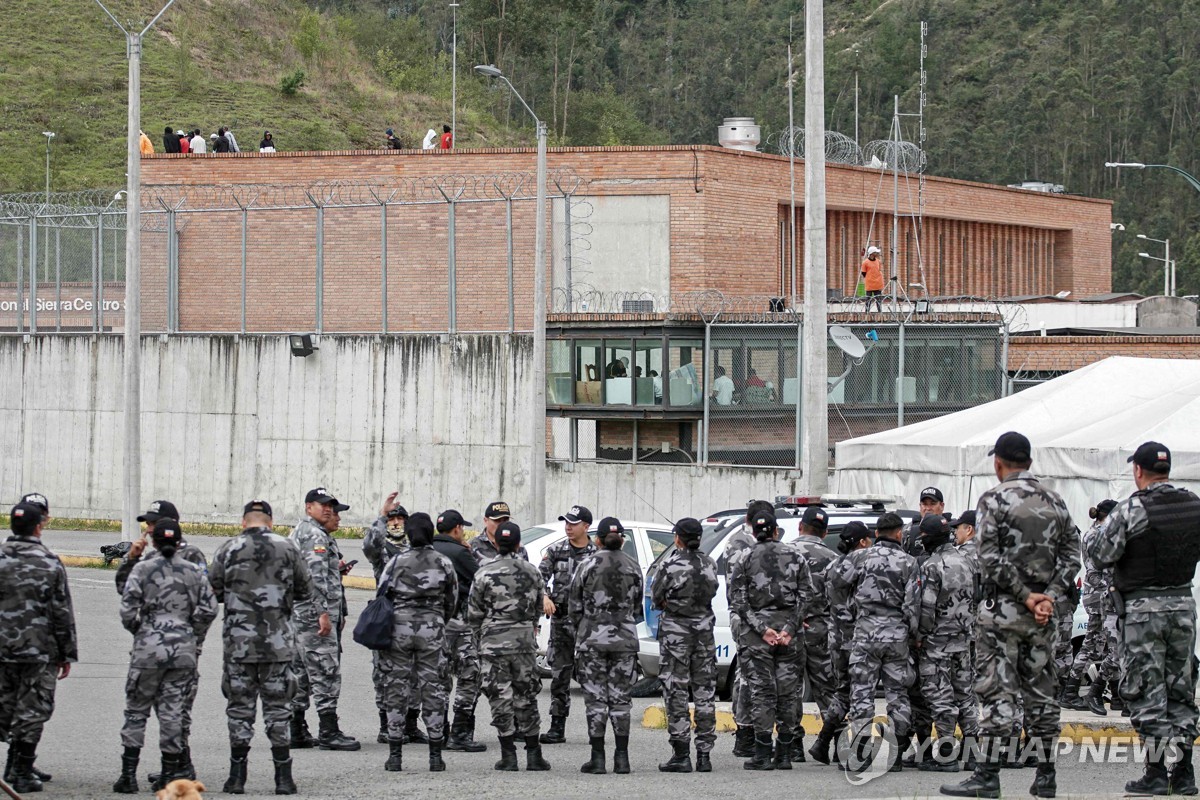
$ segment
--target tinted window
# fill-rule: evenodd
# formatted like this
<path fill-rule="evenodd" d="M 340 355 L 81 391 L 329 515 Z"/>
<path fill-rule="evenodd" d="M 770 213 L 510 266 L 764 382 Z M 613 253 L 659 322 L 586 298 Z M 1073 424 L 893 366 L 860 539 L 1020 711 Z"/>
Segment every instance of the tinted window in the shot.
<path fill-rule="evenodd" d="M 656 560 L 660 555 L 673 545 L 674 539 L 674 534 L 669 531 L 655 530 L 648 530 L 646 531 L 651 551 L 651 557 L 652 561 Z"/>
<path fill-rule="evenodd" d="M 531 544 L 535 541 L 551 534 L 561 533 L 553 528 L 541 527 L 533 527 L 531 528 L 526 528 L 521 531 L 521 541 L 522 545 L 527 546 Z"/>

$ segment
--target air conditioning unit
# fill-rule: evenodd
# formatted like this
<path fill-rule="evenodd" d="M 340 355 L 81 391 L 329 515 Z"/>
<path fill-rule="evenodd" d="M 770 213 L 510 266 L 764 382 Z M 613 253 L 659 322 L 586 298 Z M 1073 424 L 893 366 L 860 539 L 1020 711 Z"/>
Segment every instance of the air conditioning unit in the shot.
<path fill-rule="evenodd" d="M 622 300 L 622 311 L 625 313 L 654 313 L 654 300 Z"/>

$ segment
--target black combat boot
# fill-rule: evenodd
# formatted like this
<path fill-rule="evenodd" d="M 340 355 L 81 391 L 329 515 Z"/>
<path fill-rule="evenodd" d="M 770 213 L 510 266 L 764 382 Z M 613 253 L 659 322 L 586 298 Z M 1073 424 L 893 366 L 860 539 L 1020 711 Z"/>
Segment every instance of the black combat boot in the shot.
<path fill-rule="evenodd" d="M 737 727 L 735 733 L 735 738 L 733 752 L 733 756 L 741 758 L 748 758 L 754 755 L 755 751 L 755 739 L 753 727 Z"/>
<path fill-rule="evenodd" d="M 319 712 L 318 748 L 322 750 L 349 751 L 358 751 L 362 745 L 355 739 L 343 733 L 340 729 L 337 714 L 333 711 Z"/>
<path fill-rule="evenodd" d="M 1107 712 L 1104 703 L 1105 682 L 1097 680 L 1092 683 L 1086 701 L 1087 710 L 1096 715 L 1101 716 L 1106 716 Z"/>
<path fill-rule="evenodd" d="M 526 767 L 527 771 L 549 771 L 551 767 L 550 763 L 543 758 L 539 737 L 535 735 L 525 737 L 526 761 Z"/>
<path fill-rule="evenodd" d="M 229 794 L 244 794 L 247 775 L 248 757 L 249 746 L 238 746 L 231 748 L 230 773 L 228 778 L 223 787 L 223 792 Z"/>
<path fill-rule="evenodd" d="M 446 750 L 468 752 L 481 752 L 486 751 L 487 747 L 484 743 L 475 741 L 474 736 L 475 721 L 474 715 L 457 711 L 447 739 Z"/>
<path fill-rule="evenodd" d="M 902 764 L 903 768 L 914 769 L 923 769 L 928 762 L 932 762 L 934 740 L 931 734 L 927 733 L 923 735 L 914 735 L 912 739 L 914 744 L 913 753 L 911 757 L 903 759 Z"/>
<path fill-rule="evenodd" d="M 13 761 L 11 788 L 18 794 L 34 793 L 43 791 L 43 784 L 33 773 L 33 765 L 35 761 L 37 743 L 10 743 L 10 749 L 15 749 Z"/>
<path fill-rule="evenodd" d="M 872 735 L 869 727 L 862 730 L 850 739 L 846 760 L 839 765 L 842 770 L 848 772 L 861 773 L 869 767 L 873 759 L 873 755 L 871 751 L 872 743 Z M 897 764 L 901 763 L 897 753 Z"/>
<path fill-rule="evenodd" d="M 1111 699 L 1110 705 L 1113 711 L 1121 711 L 1123 716 L 1129 716 L 1127 707 L 1120 695 L 1119 690 L 1119 681 L 1115 679 L 1108 681 L 1108 683 Z"/>
<path fill-rule="evenodd" d="M 998 751 L 992 752 L 995 743 L 988 739 L 980 739 L 981 758 L 971 776 L 961 783 L 941 785 L 940 794 L 951 796 L 987 798 L 1000 798 L 1000 788 Z"/>
<path fill-rule="evenodd" d="M 402 771 L 402 753 L 404 741 L 403 738 L 388 739 L 389 751 L 389 756 L 385 763 L 384 767 L 385 771 L 397 772 Z"/>
<path fill-rule="evenodd" d="M 384 744 L 389 743 L 388 730 L 387 714 L 386 710 L 380 710 L 379 713 L 380 728 L 377 737 L 377 743 Z"/>
<path fill-rule="evenodd" d="M 297 788 L 292 776 L 292 761 L 289 748 L 285 747 L 275 747 L 271 749 L 274 768 L 275 790 L 275 795 L 292 795 L 297 793 Z"/>
<path fill-rule="evenodd" d="M 431 739 L 429 743 L 429 772 L 440 772 L 446 770 L 446 765 L 442 757 L 442 746 L 440 741 L 434 741 Z"/>
<path fill-rule="evenodd" d="M 1147 795 L 1167 795 L 1170 789 L 1169 777 L 1165 762 L 1165 754 L 1160 751 L 1155 753 L 1154 741 L 1147 739 L 1145 743 L 1146 748 L 1144 773 L 1142 777 L 1136 780 L 1127 782 L 1125 788 L 1126 794 Z"/>
<path fill-rule="evenodd" d="M 1083 698 L 1079 695 L 1080 679 L 1076 677 L 1068 677 L 1063 683 L 1059 697 L 1059 702 L 1061 707 L 1066 709 L 1083 710 L 1087 707 Z"/>
<path fill-rule="evenodd" d="M 182 753 L 170 753 L 163 751 L 161 755 L 161 770 L 157 778 L 151 785 L 151 789 L 156 792 L 164 788 L 170 782 L 184 777 L 182 769 Z"/>
<path fill-rule="evenodd" d="M 615 748 L 613 756 L 613 770 L 614 774 L 629 774 L 631 769 L 628 752 L 629 736 L 615 736 Z"/>
<path fill-rule="evenodd" d="M 671 740 L 670 743 L 673 750 L 673 755 L 667 762 L 658 764 L 658 771 L 672 773 L 691 773 L 693 770 L 688 741 L 684 740 Z"/>
<path fill-rule="evenodd" d="M 11 782 L 13 775 L 14 751 L 10 746 L 8 753 L 3 775 L 4 782 Z M 40 781 L 44 783 L 49 782 L 52 778 L 51 774 L 43 772 L 34 765 L 31 769 L 32 775 Z"/>
<path fill-rule="evenodd" d="M 606 774 L 605 761 L 604 736 L 598 737 L 590 737 L 589 741 L 591 748 L 590 760 L 581 766 L 580 772 L 586 774 Z"/>
<path fill-rule="evenodd" d="M 136 773 L 139 761 L 140 748 L 125 747 L 121 759 L 122 766 L 120 776 L 113 786 L 113 793 L 130 794 L 135 794 L 139 792 Z"/>
<path fill-rule="evenodd" d="M 404 732 L 404 740 L 405 744 L 425 744 L 429 742 L 428 737 L 422 732 L 418 726 L 418 720 L 420 716 L 420 709 L 410 709 L 406 712 Z"/>
<path fill-rule="evenodd" d="M 540 739 L 540 744 L 560 744 L 565 743 L 565 727 L 567 718 L 564 716 L 552 716 L 550 727 L 546 732 L 541 734 Z"/>
<path fill-rule="evenodd" d="M 828 766 L 831 762 L 829 751 L 834 740 L 835 727 L 826 720 L 823 724 L 815 742 L 808 752 L 813 758 L 817 762 Z"/>
<path fill-rule="evenodd" d="M 190 744 L 184 744 L 180 754 L 180 773 L 181 777 L 191 780 L 196 780 L 196 774 L 195 767 L 192 761 Z"/>
<path fill-rule="evenodd" d="M 707 773 L 712 771 L 712 765 L 710 752 L 697 750 L 696 754 L 695 767 L 696 772 Z"/>
<path fill-rule="evenodd" d="M 1169 786 L 1171 794 L 1190 796 L 1198 794 L 1199 790 L 1196 783 L 1193 762 L 1193 747 L 1189 744 L 1184 744 L 1179 747 L 1181 755 L 1179 761 L 1170 768 L 1169 775 Z"/>
<path fill-rule="evenodd" d="M 290 724 L 291 740 L 290 745 L 291 749 L 305 749 L 315 747 L 316 741 L 312 736 L 307 724 L 304 710 L 294 710 Z"/>
<path fill-rule="evenodd" d="M 955 756 L 955 741 L 951 736 L 943 739 L 936 739 L 932 746 L 932 757 L 922 761 L 917 768 L 921 771 L 928 771 L 954 773 L 960 771 L 960 765 Z"/>
<path fill-rule="evenodd" d="M 1030 788 L 1030 793 L 1033 797 L 1044 798 L 1054 798 L 1056 794 L 1056 772 L 1054 763 L 1048 762 L 1038 762 L 1034 780 Z"/>
<path fill-rule="evenodd" d="M 781 735 L 777 739 L 773 755 L 773 765 L 775 770 L 792 770 L 792 752 L 794 740 L 791 736 L 786 737 Z"/>
<path fill-rule="evenodd" d="M 795 734 L 791 744 L 790 759 L 791 763 L 802 763 L 806 762 L 803 733 L 799 732 Z M 804 730 L 797 725 L 798 732 Z"/>
<path fill-rule="evenodd" d="M 499 737 L 500 747 L 501 759 L 495 763 L 494 769 L 498 771 L 510 771 L 514 772 L 519 771 L 519 764 L 517 756 L 514 736 L 505 736 Z"/>
<path fill-rule="evenodd" d="M 754 752 L 750 759 L 743 764 L 744 770 L 765 771 L 771 771 L 775 769 L 775 765 L 773 759 L 771 735 L 769 731 L 763 736 L 755 735 Z"/>

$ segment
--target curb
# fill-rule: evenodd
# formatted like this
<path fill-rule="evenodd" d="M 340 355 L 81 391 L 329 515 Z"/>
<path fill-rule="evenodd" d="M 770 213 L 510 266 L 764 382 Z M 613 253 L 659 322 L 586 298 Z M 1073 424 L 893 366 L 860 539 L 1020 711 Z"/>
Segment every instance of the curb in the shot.
<path fill-rule="evenodd" d="M 1063 723 L 1060 739 L 1078 744 L 1101 741 L 1136 741 L 1137 737 L 1128 721 L 1121 723 L 1111 724 Z M 642 727 L 648 729 L 667 729 L 667 719 L 664 704 L 655 702 L 647 708 L 642 717 Z M 716 731 L 722 733 L 733 732 L 737 728 L 727 703 L 717 707 Z M 821 717 L 810 714 L 804 714 L 802 724 L 806 735 L 817 735 L 822 727 Z M 875 722 L 886 723 L 888 718 L 877 715 Z"/>

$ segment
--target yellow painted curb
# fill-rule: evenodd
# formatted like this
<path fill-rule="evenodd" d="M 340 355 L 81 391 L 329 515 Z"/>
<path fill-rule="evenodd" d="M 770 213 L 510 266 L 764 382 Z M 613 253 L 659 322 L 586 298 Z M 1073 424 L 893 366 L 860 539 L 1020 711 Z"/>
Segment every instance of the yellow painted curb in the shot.
<path fill-rule="evenodd" d="M 343 586 L 347 588 L 375 591 L 377 587 L 374 579 L 355 576 L 343 576 L 342 581 Z"/>
<path fill-rule="evenodd" d="M 59 558 L 64 565 L 70 567 L 94 568 L 107 569 L 115 569 L 113 565 L 106 566 L 102 558 L 98 557 L 67 555 L 60 555 Z M 115 560 L 113 564 L 118 563 Z"/>

